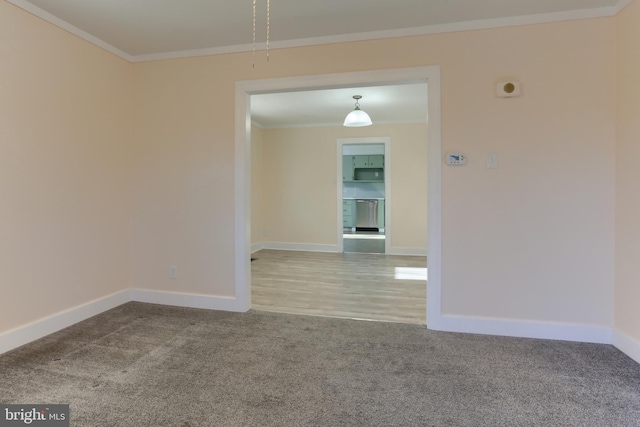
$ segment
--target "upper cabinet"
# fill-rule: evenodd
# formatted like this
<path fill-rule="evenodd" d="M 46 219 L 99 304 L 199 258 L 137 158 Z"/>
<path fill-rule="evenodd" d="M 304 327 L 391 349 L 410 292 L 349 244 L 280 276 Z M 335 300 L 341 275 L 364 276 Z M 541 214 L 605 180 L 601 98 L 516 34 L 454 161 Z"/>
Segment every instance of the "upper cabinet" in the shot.
<path fill-rule="evenodd" d="M 384 168 L 384 155 L 356 155 L 354 156 L 343 156 L 346 157 L 351 157 L 353 160 L 353 168 Z"/>
<path fill-rule="evenodd" d="M 369 155 L 371 156 L 366 156 L 368 157 L 369 165 L 368 167 L 373 168 L 383 168 L 384 166 L 384 155 Z"/>
<path fill-rule="evenodd" d="M 353 181 L 353 168 L 354 170 L 353 163 L 354 163 L 353 156 L 343 156 L 343 169 L 342 167 L 343 175 L 343 181 L 345 182 L 349 182 Z"/>
<path fill-rule="evenodd" d="M 348 155 L 343 157 L 343 181 L 348 182 L 354 181 L 357 182 L 384 182 L 384 155 Z"/>

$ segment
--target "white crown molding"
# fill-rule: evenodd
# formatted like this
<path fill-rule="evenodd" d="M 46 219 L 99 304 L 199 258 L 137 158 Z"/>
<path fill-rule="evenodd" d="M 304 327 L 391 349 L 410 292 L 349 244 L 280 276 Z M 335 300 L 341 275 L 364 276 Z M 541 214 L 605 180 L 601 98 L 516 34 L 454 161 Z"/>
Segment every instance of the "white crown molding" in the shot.
<path fill-rule="evenodd" d="M 133 57 L 125 52 L 82 30 L 55 16 L 32 4 L 25 0 L 5 0 L 8 2 L 56 26 L 78 37 L 103 49 L 129 62 L 134 62 Z"/>
<path fill-rule="evenodd" d="M 445 33 L 526 25 L 550 23 L 564 21 L 588 19 L 613 16 L 633 0 L 620 0 L 617 6 L 589 9 L 490 19 L 469 21 L 438 25 L 358 33 L 270 42 L 270 49 L 279 49 L 372 40 Z M 218 54 L 247 52 L 252 50 L 253 46 L 249 44 L 213 48 L 181 51 L 133 56 L 133 62 L 140 62 L 212 55 Z M 262 51 L 267 47 L 264 42 L 256 45 L 256 49 Z"/>
<path fill-rule="evenodd" d="M 256 126 L 257 128 L 265 130 L 280 129 L 287 129 L 310 128 L 319 128 L 332 127 L 341 128 L 343 127 L 341 123 L 332 122 L 330 123 L 310 123 L 277 125 L 271 126 L 267 125 L 263 125 L 252 120 L 252 125 Z M 380 125 L 407 124 L 424 124 L 428 122 L 424 120 L 388 120 L 382 121 L 378 120 L 373 123 L 373 126 Z"/>
<path fill-rule="evenodd" d="M 599 8 L 521 16 L 471 21 L 429 26 L 348 34 L 280 41 L 273 41 L 269 44 L 271 49 L 279 49 L 330 44 L 434 34 L 536 24 L 614 16 L 634 0 L 619 0 L 615 6 Z M 96 37 L 37 7 L 25 0 L 5 0 L 10 3 L 30 13 L 126 60 L 132 63 L 203 56 L 245 52 L 253 51 L 253 44 L 247 44 L 168 52 L 134 55 L 129 54 Z M 261 51 L 267 48 L 264 42 L 256 45 L 256 49 Z"/>
<path fill-rule="evenodd" d="M 630 4 L 633 0 L 619 0 L 617 4 L 615 6 L 611 7 L 612 11 L 611 16 L 616 15 L 623 9 Z"/>
<path fill-rule="evenodd" d="M 145 62 L 163 60 L 215 55 L 237 53 L 246 52 L 250 52 L 254 49 L 252 44 L 243 44 L 241 45 L 235 45 L 210 48 L 197 49 L 177 51 L 146 54 L 136 55 L 132 56 L 132 62 Z M 266 42 L 256 43 L 256 50 L 266 50 Z M 276 48 L 278 43 L 270 42 L 270 49 Z"/>

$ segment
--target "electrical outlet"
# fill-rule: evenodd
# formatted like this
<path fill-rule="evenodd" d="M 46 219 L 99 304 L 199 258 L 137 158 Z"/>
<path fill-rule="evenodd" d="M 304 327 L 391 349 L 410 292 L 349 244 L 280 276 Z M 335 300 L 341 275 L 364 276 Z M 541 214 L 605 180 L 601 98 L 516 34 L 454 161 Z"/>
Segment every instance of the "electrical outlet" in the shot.
<path fill-rule="evenodd" d="M 178 274 L 177 267 L 175 266 L 171 266 L 170 269 L 170 276 L 169 274 L 170 279 L 177 279 L 177 272 Z"/>
<path fill-rule="evenodd" d="M 268 228 L 264 228 L 263 231 L 263 236 L 269 236 L 269 230 Z"/>

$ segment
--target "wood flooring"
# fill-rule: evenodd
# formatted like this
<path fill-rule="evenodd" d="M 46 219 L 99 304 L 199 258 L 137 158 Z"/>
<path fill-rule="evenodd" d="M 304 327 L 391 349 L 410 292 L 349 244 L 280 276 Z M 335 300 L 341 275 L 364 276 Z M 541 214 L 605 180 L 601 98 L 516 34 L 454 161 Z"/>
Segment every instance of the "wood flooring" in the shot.
<path fill-rule="evenodd" d="M 251 262 L 252 274 L 252 309 L 288 313 L 422 324 L 426 324 L 426 257 L 404 256 L 393 256 L 380 254 L 303 252 L 270 250 L 261 250 L 251 255 L 257 260 Z"/>

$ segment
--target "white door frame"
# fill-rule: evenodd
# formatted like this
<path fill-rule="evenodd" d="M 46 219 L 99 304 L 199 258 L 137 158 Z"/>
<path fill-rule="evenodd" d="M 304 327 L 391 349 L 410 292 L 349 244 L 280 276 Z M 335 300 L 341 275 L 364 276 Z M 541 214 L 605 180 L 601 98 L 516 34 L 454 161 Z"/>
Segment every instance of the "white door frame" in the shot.
<path fill-rule="evenodd" d="M 432 66 L 330 74 L 245 81 L 236 82 L 235 97 L 235 277 L 235 307 L 240 311 L 248 311 L 251 306 L 251 270 L 250 266 L 251 246 L 251 231 L 250 178 L 251 152 L 250 148 L 251 136 L 250 95 L 254 94 L 360 86 L 385 85 L 410 82 L 427 82 L 428 86 L 428 220 L 428 251 L 427 324 L 436 329 L 441 325 L 441 173 L 442 166 L 441 141 L 441 93 L 440 66 Z"/>
<path fill-rule="evenodd" d="M 390 206 L 392 198 L 391 189 L 391 153 L 390 148 L 391 138 L 387 137 L 359 137 L 355 138 L 337 138 L 337 173 L 336 182 L 340 185 L 337 185 L 337 207 L 338 215 L 337 246 L 340 253 L 344 251 L 343 227 L 343 170 L 342 172 L 343 165 L 342 158 L 344 145 L 371 144 L 384 144 L 385 163 L 384 170 L 385 204 L 384 208 L 385 220 L 385 253 L 389 255 L 390 249 L 391 235 L 392 231 L 390 215 Z"/>

